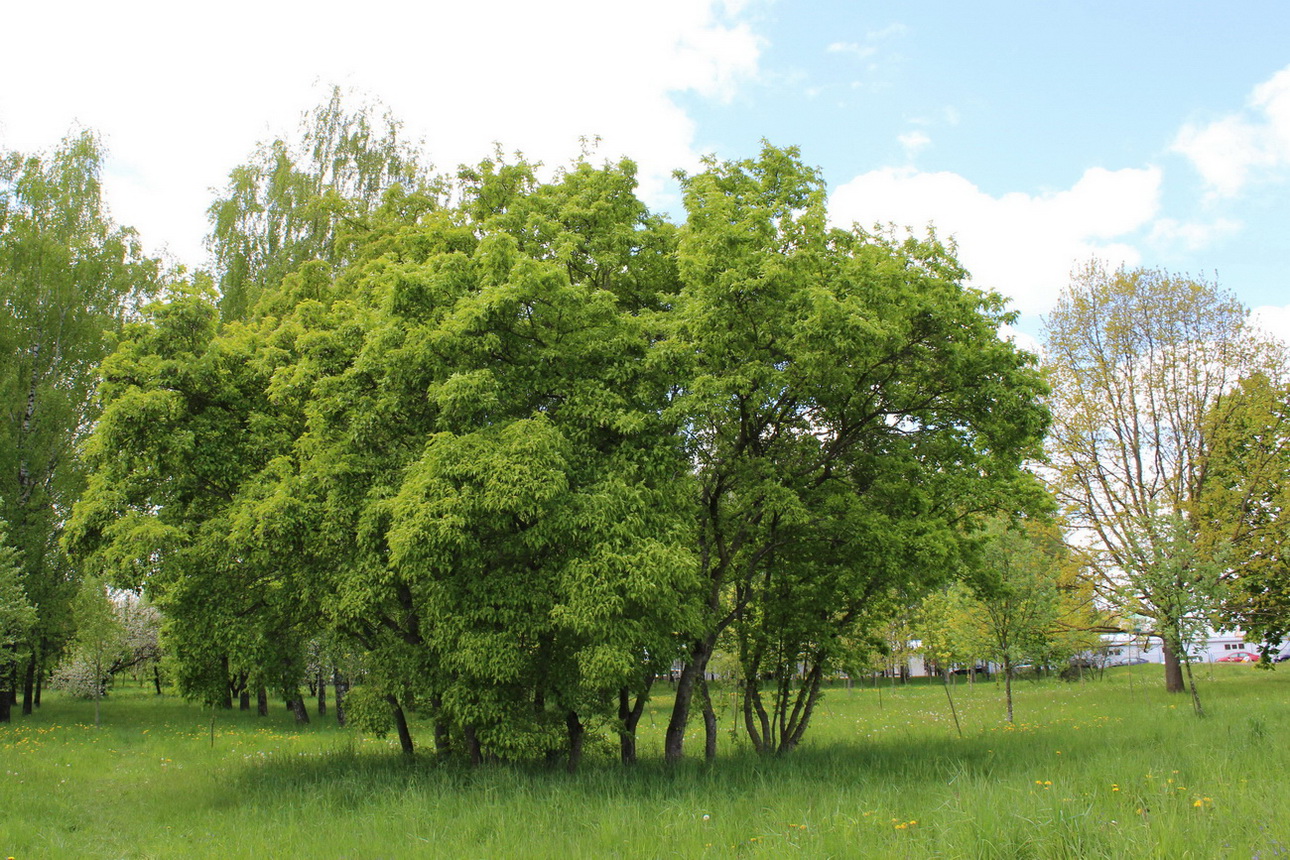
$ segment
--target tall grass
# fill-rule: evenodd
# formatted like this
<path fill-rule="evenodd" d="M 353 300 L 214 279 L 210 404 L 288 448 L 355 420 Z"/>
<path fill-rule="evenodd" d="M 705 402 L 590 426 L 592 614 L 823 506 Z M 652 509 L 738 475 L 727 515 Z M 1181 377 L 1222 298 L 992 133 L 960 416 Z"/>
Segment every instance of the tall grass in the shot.
<path fill-rule="evenodd" d="M 134 690 L 118 691 L 104 703 L 102 729 L 93 729 L 92 705 L 51 697 L 37 714 L 0 729 L 0 857 L 672 857 L 735 856 L 879 857 L 1290 858 L 1290 800 L 1283 781 L 1290 772 L 1290 674 L 1234 665 L 1208 668 L 1199 677 L 1209 717 L 1196 718 L 1186 698 L 1164 694 L 1157 666 L 1114 670 L 1102 682 L 1026 682 L 1017 687 L 1017 724 L 1003 724 L 1001 694 L 992 683 L 959 684 L 952 689 L 965 737 L 959 739 L 939 685 L 830 690 L 803 748 L 786 758 L 758 758 L 738 739 L 728 693 L 722 718 L 722 757 L 714 766 L 694 759 L 671 771 L 659 764 L 668 700 L 661 698 L 642 727 L 642 764 L 628 771 L 613 763 L 609 744 L 576 775 L 534 767 L 438 765 L 427 757 L 407 764 L 388 741 L 361 738 L 322 721 L 299 730 L 282 707 L 266 719 L 239 713 L 217 712 L 212 744 L 209 711 Z M 701 755 L 701 737 L 690 738 L 691 753 Z"/>

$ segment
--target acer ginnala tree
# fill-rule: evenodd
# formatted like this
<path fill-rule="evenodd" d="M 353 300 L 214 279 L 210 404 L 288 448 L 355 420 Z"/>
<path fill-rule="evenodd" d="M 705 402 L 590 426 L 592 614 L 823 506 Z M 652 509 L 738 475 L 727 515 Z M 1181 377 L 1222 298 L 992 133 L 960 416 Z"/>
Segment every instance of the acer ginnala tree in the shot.
<path fill-rule="evenodd" d="M 883 619 L 889 593 L 942 580 L 956 572 L 965 536 L 978 517 L 1032 506 L 1038 488 L 1020 465 L 1036 453 L 1047 421 L 1038 369 L 995 332 L 1008 317 L 1000 297 L 964 287 L 965 274 L 943 245 L 828 228 L 822 179 L 792 150 L 767 146 L 756 160 L 719 163 L 685 179 L 687 221 L 679 227 L 649 212 L 636 196 L 634 165 L 575 163 L 543 181 L 530 164 L 495 158 L 433 182 L 391 169 L 384 193 L 365 188 L 346 210 L 346 183 L 297 182 L 325 199 L 327 249 L 309 260 L 310 231 L 289 256 L 238 255 L 239 310 L 194 286 L 151 308 L 105 365 L 104 412 L 92 446 L 90 487 L 73 520 L 71 547 L 117 578 L 139 574 L 170 621 L 178 678 L 196 696 L 235 669 L 284 677 L 304 640 L 329 630 L 351 645 L 372 701 L 387 701 L 405 753 L 414 749 L 405 713 L 411 708 L 433 721 L 435 749 L 475 761 L 560 756 L 575 768 L 590 732 L 617 733 L 623 761 L 635 760 L 635 728 L 658 675 L 681 663 L 665 756 L 675 760 L 717 642 L 737 641 L 742 677 L 771 682 L 746 685 L 743 705 L 758 749 L 785 752 L 801 742 L 827 673 L 855 637 Z M 222 208 L 216 241 L 259 249 L 257 219 L 233 219 Z M 307 222 L 280 211 L 264 229 Z M 333 133 L 360 126 L 329 115 Z"/>

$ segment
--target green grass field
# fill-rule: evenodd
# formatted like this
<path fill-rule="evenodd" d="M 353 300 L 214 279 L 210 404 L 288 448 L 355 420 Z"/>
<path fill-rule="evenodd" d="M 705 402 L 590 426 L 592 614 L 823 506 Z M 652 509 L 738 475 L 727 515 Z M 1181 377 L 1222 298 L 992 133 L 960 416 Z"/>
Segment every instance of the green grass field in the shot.
<path fill-rule="evenodd" d="M 1157 665 L 1111 670 L 1101 682 L 1022 682 L 1016 687 L 1017 724 L 1003 725 L 1001 691 L 989 682 L 952 687 L 964 737 L 956 732 L 944 691 L 938 684 L 829 691 L 802 750 L 784 759 L 760 759 L 731 737 L 731 711 L 722 714 L 723 757 L 711 767 L 696 759 L 671 772 L 658 763 L 668 702 L 661 697 L 642 726 L 642 765 L 628 771 L 613 763 L 609 744 L 572 777 L 558 770 L 496 766 L 475 769 L 401 760 L 389 741 L 360 738 L 323 720 L 298 730 L 280 705 L 268 719 L 235 712 L 217 713 L 212 747 L 209 711 L 135 689 L 117 690 L 103 705 L 103 726 L 93 728 L 93 705 L 50 696 L 37 714 L 0 728 L 0 857 L 309 857 L 719 857 L 739 855 L 830 857 L 1290 858 L 1290 672 L 1223 665 L 1197 671 L 1208 717 L 1196 719 L 1186 697 L 1165 695 Z M 701 738 L 693 728 L 689 752 L 701 754 Z"/>

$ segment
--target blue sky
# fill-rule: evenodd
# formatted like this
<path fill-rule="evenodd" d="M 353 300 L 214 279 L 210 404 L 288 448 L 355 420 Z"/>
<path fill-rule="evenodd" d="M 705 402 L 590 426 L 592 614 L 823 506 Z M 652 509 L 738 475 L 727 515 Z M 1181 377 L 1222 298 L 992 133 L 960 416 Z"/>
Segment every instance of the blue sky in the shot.
<path fill-rule="evenodd" d="M 261 138 L 287 133 L 333 82 L 390 105 L 443 168 L 481 158 L 495 141 L 556 165 L 574 156 L 580 135 L 601 135 L 604 155 L 628 154 L 641 163 L 642 195 L 658 209 L 678 209 L 671 169 L 696 167 L 700 156 L 752 157 L 762 140 L 801 147 L 805 160 L 820 166 L 832 190 L 831 211 L 839 223 L 927 225 L 955 238 L 976 282 L 1008 294 L 1023 314 L 1019 329 L 1034 336 L 1073 264 L 1090 257 L 1215 277 L 1283 335 L 1290 335 L 1290 230 L 1290 3 L 790 2 L 786 0 L 657 0 L 647 3 L 580 0 L 453 2 L 228 0 L 220 5 L 175 4 L 169 0 L 51 0 L 7 12 L 9 32 L 51 35 L 7 41 L 7 68 L 25 70 L 0 82 L 0 148 L 46 150 L 77 122 L 102 132 L 111 154 L 105 185 L 116 218 L 139 228 L 146 243 L 193 265 L 203 263 L 204 208 L 229 172 Z"/>

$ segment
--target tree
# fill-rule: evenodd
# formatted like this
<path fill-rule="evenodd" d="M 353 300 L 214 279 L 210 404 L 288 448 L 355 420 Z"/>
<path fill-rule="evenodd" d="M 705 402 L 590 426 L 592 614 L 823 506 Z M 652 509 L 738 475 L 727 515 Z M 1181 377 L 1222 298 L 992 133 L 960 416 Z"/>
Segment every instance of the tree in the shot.
<path fill-rule="evenodd" d="M 691 704 L 719 638 L 733 624 L 746 640 L 746 712 L 763 710 L 756 677 L 774 677 L 773 719 L 747 721 L 762 726 L 760 748 L 787 751 L 801 741 L 830 662 L 857 627 L 880 619 L 876 606 L 904 584 L 913 592 L 951 574 L 957 564 L 963 525 L 981 512 L 1024 507 L 1037 489 L 1018 467 L 1040 441 L 1047 417 L 1037 398 L 1044 388 L 1030 359 L 996 337 L 1005 319 L 1002 298 L 963 287 L 964 273 L 948 248 L 933 240 L 902 240 L 828 228 L 823 181 L 793 150 L 765 146 L 758 160 L 707 164 L 706 171 L 683 179 L 687 213 L 678 250 L 681 284 L 663 347 L 678 369 L 668 412 L 683 433 L 697 482 L 693 504 L 702 587 L 702 622 L 688 642 L 666 739 L 666 758 L 678 761 Z"/>
<path fill-rule="evenodd" d="M 1230 567 L 1223 611 L 1225 623 L 1241 627 L 1251 639 L 1263 641 L 1266 653 L 1276 650 L 1290 633 L 1290 581 L 1284 547 L 1290 546 L 1290 427 L 1290 386 L 1260 372 L 1243 380 L 1226 405 L 1207 416 L 1212 442 L 1205 464 L 1203 489 L 1195 505 L 1200 543 L 1209 558 L 1220 556 Z"/>
<path fill-rule="evenodd" d="M 1108 270 L 1094 261 L 1078 271 L 1046 323 L 1045 361 L 1052 388 L 1053 430 L 1048 441 L 1055 491 L 1079 537 L 1075 540 L 1098 579 L 1101 592 L 1117 606 L 1132 607 L 1154 625 L 1150 633 L 1164 639 L 1166 689 L 1179 693 L 1184 687 L 1177 641 L 1169 632 L 1183 621 L 1177 614 L 1192 601 L 1179 598 L 1195 585 L 1178 564 L 1166 563 L 1173 551 L 1195 539 L 1199 527 L 1192 511 L 1206 483 L 1205 463 L 1214 443 L 1214 428 L 1223 425 L 1235 404 L 1230 395 L 1239 381 L 1266 360 L 1266 352 L 1246 328 L 1244 307 L 1217 285 L 1156 270 Z M 1185 541 L 1174 532 L 1180 516 L 1188 533 Z M 1178 571 L 1179 578 L 1160 575 L 1164 570 Z"/>
<path fill-rule="evenodd" d="M 977 654 L 1003 667 L 1007 722 L 1014 722 L 1012 682 L 1016 667 L 1028 661 L 1040 666 L 1062 662 L 1093 645 L 1093 631 L 1101 627 L 1101 618 L 1085 581 L 1079 575 L 1055 525 L 1032 521 L 1016 523 L 993 523 L 972 581 L 972 607 L 977 623 Z"/>
<path fill-rule="evenodd" d="M 22 568 L 18 551 L 8 543 L 7 526 L 0 519 L 0 723 L 9 723 L 13 692 L 13 682 L 16 676 L 21 649 L 28 642 L 28 635 L 36 621 L 36 610 L 31 604 L 22 586 Z"/>
<path fill-rule="evenodd" d="M 935 665 L 942 673 L 947 674 L 957 665 L 974 668 L 986 659 L 989 648 L 974 591 L 963 581 L 957 579 L 926 595 L 918 607 L 914 619 L 914 633 L 919 643 L 919 649 L 927 663 Z"/>
<path fill-rule="evenodd" d="M 67 137 L 48 157 L 0 152 L 0 365 L 0 515 L 11 525 L 11 539 L 21 552 L 23 590 L 38 613 L 29 637 L 23 710 L 31 712 L 34 681 L 48 669 L 69 632 L 68 607 L 75 590 L 75 576 L 59 547 L 57 535 L 83 484 L 75 450 L 95 418 L 95 368 L 111 346 L 112 337 L 139 302 L 159 283 L 159 263 L 144 256 L 133 231 L 112 224 L 102 200 L 100 184 L 102 149 L 94 135 L 85 132 Z"/>
<path fill-rule="evenodd" d="M 103 582 L 95 577 L 85 577 L 73 603 L 73 614 L 76 625 L 75 649 L 71 662 L 80 664 L 78 683 L 82 691 L 95 701 L 95 727 L 100 726 L 100 703 L 110 679 L 112 666 L 120 660 L 126 645 L 125 631 L 117 615 L 116 606 L 111 599 Z"/>
<path fill-rule="evenodd" d="M 300 139 L 294 143 L 281 138 L 259 145 L 249 161 L 231 171 L 224 194 L 208 210 L 211 226 L 208 243 L 215 260 L 223 319 L 238 320 L 250 316 L 265 291 L 276 291 L 285 277 L 307 264 L 322 264 L 331 276 L 341 269 L 369 226 L 369 219 L 383 203 L 416 199 L 430 181 L 414 150 L 400 137 L 401 125 L 376 105 L 349 108 L 339 88 L 334 88 L 328 101 L 302 117 Z"/>

